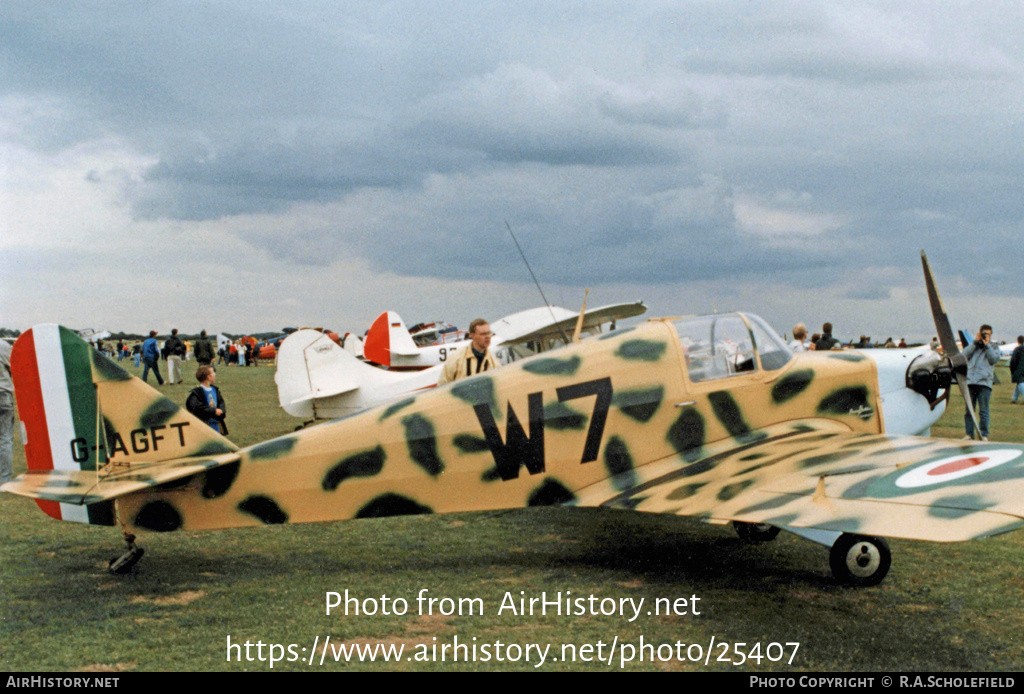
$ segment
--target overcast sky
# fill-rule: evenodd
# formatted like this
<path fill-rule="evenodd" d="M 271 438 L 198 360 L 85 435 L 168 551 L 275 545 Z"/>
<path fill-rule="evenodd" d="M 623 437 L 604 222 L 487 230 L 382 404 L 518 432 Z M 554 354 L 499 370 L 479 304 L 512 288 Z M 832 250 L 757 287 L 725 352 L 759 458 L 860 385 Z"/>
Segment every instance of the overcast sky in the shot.
<path fill-rule="evenodd" d="M 1024 7 L 1020 2 L 809 2 L 797 1 L 491 2 L 185 1 L 66 2 L 6 1 L 0 4 L 0 325 L 23 330 L 42 322 L 130 331 L 253 332 L 306 324 L 362 333 L 382 310 L 397 310 L 408 323 L 440 318 L 464 326 L 478 314 L 492 319 L 542 303 L 505 225 L 511 226 L 551 302 L 577 309 L 588 286 L 590 306 L 644 298 L 654 316 L 742 309 L 761 314 L 785 334 L 799 320 L 814 329 L 831 319 L 840 338 L 933 335 L 918 254 L 926 249 L 955 329 L 993 323 L 997 338 L 1012 340 L 1024 330 Z"/>

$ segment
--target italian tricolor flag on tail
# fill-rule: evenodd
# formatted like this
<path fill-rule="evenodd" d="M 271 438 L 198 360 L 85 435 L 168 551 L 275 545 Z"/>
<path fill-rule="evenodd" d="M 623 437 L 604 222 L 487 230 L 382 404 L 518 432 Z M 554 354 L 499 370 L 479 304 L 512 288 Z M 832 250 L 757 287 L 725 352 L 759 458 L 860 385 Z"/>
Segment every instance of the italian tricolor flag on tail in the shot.
<path fill-rule="evenodd" d="M 96 469 L 96 460 L 104 462 L 106 457 L 92 373 L 90 346 L 72 331 L 54 324 L 45 324 L 34 327 L 19 338 L 12 349 L 11 367 L 29 471 Z M 81 506 L 50 501 L 36 500 L 37 505 L 50 516 L 60 520 L 109 525 L 112 521 L 112 502 Z"/>

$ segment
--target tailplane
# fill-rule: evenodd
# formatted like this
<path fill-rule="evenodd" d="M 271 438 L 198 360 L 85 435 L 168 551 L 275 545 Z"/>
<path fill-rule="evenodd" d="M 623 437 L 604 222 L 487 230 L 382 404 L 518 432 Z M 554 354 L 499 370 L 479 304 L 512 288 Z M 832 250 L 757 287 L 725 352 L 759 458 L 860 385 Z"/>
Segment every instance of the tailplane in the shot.
<path fill-rule="evenodd" d="M 91 347 L 71 330 L 52 324 L 35 326 L 20 337 L 12 349 L 11 366 L 29 473 L 4 486 L 5 491 L 37 497 L 37 504 L 50 516 L 62 520 L 104 525 L 115 524 L 112 497 L 119 494 L 95 493 L 112 475 L 123 479 L 135 470 L 152 469 L 159 463 L 173 461 L 182 474 L 162 475 L 162 481 L 197 472 L 183 463 L 220 457 L 238 450 L 235 444 Z M 43 478 L 51 479 L 47 495 L 31 493 Z M 67 487 L 67 502 L 52 492 L 57 479 Z M 200 467 L 210 468 L 219 463 L 205 462 Z"/>

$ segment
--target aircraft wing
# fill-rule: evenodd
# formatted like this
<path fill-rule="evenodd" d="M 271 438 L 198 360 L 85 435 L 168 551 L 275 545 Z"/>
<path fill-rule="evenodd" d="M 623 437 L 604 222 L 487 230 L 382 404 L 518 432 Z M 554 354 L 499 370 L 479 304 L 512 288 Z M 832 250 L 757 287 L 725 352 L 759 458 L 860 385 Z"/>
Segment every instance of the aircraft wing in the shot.
<path fill-rule="evenodd" d="M 1024 527 L 1024 445 L 849 433 L 824 420 L 809 420 L 765 429 L 696 453 L 675 456 L 622 473 L 577 494 L 577 505 L 614 507 L 700 517 L 712 522 L 740 521 L 795 528 L 810 528 L 877 536 L 949 542 L 981 538 Z"/>
<path fill-rule="evenodd" d="M 580 313 L 556 307 L 542 307 L 506 317 L 492 324 L 492 328 L 502 345 L 528 342 L 566 335 L 572 336 Z M 613 304 L 586 310 L 584 315 L 583 330 L 589 329 L 614 321 L 642 315 L 647 309 L 643 302 L 639 302 Z"/>
<path fill-rule="evenodd" d="M 110 466 L 108 470 L 99 472 L 92 470 L 60 470 L 30 471 L 3 485 L 3 491 L 32 498 L 79 505 L 85 505 L 115 498 L 149 487 L 155 487 L 238 462 L 241 456 L 237 452 L 211 456 L 197 456 L 150 463 L 120 463 Z"/>

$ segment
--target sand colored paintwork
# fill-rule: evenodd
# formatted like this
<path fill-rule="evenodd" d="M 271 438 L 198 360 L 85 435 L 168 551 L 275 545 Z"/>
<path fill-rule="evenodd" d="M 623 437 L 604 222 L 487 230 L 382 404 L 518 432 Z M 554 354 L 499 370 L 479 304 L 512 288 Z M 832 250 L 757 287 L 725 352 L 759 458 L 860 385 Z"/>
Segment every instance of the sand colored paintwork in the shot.
<path fill-rule="evenodd" d="M 125 467 L 101 480 L 99 471 L 23 476 L 2 489 L 27 496 L 68 500 L 67 482 L 88 484 L 88 499 L 116 499 L 118 518 L 136 530 L 169 531 L 335 520 L 418 513 L 442 513 L 557 504 L 608 507 L 695 516 L 714 521 L 737 520 L 929 540 L 965 540 L 1021 526 L 1024 455 L 954 480 L 937 473 L 934 484 L 905 489 L 894 482 L 916 466 L 960 455 L 982 457 L 990 450 L 1024 452 L 1019 446 L 886 436 L 874 362 L 856 353 L 800 354 L 773 370 L 758 368 L 722 379 L 693 382 L 687 377 L 687 354 L 671 322 L 651 321 L 636 328 L 613 333 L 242 450 L 209 450 L 210 443 L 191 439 L 200 427 L 178 426 L 180 450 L 161 440 L 172 461 Z M 131 399 L 99 374 L 96 393 L 108 436 L 141 428 L 140 412 L 162 411 L 166 399 L 134 378 Z"/>

